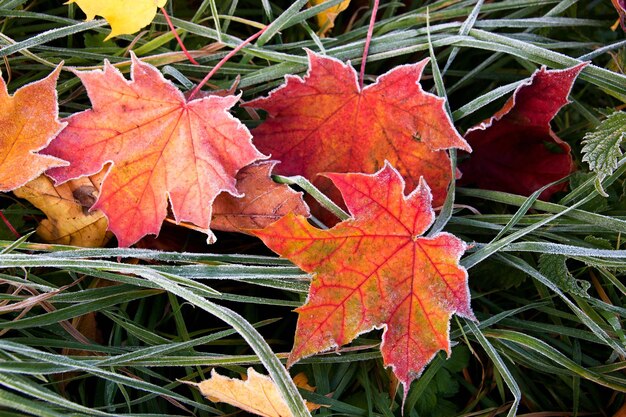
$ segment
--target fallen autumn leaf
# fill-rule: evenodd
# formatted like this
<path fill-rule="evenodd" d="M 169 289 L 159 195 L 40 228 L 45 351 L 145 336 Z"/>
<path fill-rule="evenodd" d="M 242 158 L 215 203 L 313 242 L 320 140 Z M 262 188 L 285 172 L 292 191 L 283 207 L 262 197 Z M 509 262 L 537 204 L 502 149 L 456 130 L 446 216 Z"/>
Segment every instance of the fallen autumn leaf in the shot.
<path fill-rule="evenodd" d="M 15 190 L 14 194 L 29 201 L 46 215 L 47 219 L 42 220 L 37 228 L 37 233 L 42 240 L 49 243 L 79 246 L 84 247 L 103 247 L 113 235 L 107 231 L 107 220 L 101 211 L 89 211 L 96 199 L 104 176 L 104 171 L 89 177 L 82 177 L 65 183 L 55 187 L 52 181 L 47 177 L 43 175 Z"/>
<path fill-rule="evenodd" d="M 293 262 L 305 271 L 314 273 L 307 302 L 296 310 L 299 314 L 294 345 L 288 360 L 288 366 L 305 357 L 349 343 L 359 335 L 375 328 L 385 328 L 381 350 L 385 366 L 390 366 L 403 385 L 405 399 L 410 385 L 440 349 L 450 353 L 449 322 L 453 313 L 475 320 L 471 309 L 466 270 L 457 263 L 467 247 L 464 242 L 449 233 L 439 233 L 431 237 L 421 236 L 435 220 L 430 190 L 424 180 L 406 197 L 404 180 L 391 165 L 387 164 L 375 174 L 325 174 L 340 190 L 352 217 L 328 230 L 318 229 L 310 225 L 304 217 L 291 214 L 263 229 L 254 232 L 269 248 Z"/>
<path fill-rule="evenodd" d="M 250 367 L 247 371 L 247 380 L 242 380 L 230 378 L 219 374 L 213 368 L 210 378 L 195 385 L 206 398 L 214 402 L 224 402 L 239 408 L 245 411 L 265 417 L 289 417 L 293 416 L 275 384 L 270 377 L 260 374 Z M 314 391 L 306 379 L 295 375 L 294 380 L 299 387 L 306 390 Z M 319 406 L 305 401 L 307 408 L 311 411 L 319 408 Z"/>
<path fill-rule="evenodd" d="M 66 161 L 38 152 L 47 146 L 62 129 L 66 124 L 59 121 L 56 83 L 62 66 L 58 66 L 49 76 L 41 80 L 28 84 L 17 90 L 13 96 L 9 96 L 5 81 L 0 77 L 0 107 L 2 111 L 0 115 L 0 192 L 5 192 L 13 190 L 36 178 L 47 169 L 68 165 Z"/>
<path fill-rule="evenodd" d="M 308 217 L 310 212 L 302 197 L 302 193 L 296 192 L 286 185 L 275 183 L 271 178 L 271 173 L 278 161 L 262 161 L 250 165 L 241 169 L 236 176 L 237 182 L 237 190 L 244 196 L 239 198 L 226 193 L 220 194 L 213 203 L 213 217 L 211 222 L 212 228 L 216 230 L 248 233 L 247 229 L 254 229 L 263 228 L 291 212 Z"/>
<path fill-rule="evenodd" d="M 320 190 L 337 202 L 341 201 L 340 195 L 328 180 L 321 179 L 317 174 L 325 172 L 357 172 L 372 173 L 381 168 L 387 159 L 403 174 L 409 188 L 417 186 L 420 177 L 424 177 L 431 187 L 436 205 L 443 203 L 451 176 L 450 162 L 445 149 L 458 148 L 470 151 L 470 147 L 458 133 L 444 109 L 444 100 L 424 91 L 418 82 L 428 59 L 415 64 L 399 66 L 379 77 L 375 83 L 360 89 L 356 72 L 349 64 L 308 51 L 310 69 L 303 79 L 289 74 L 284 85 L 270 92 L 269 96 L 248 102 L 244 106 L 266 110 L 269 114 L 267 120 L 253 131 L 255 145 L 263 152 L 280 161 L 275 173 L 283 175 L 302 175 L 313 182 Z"/>
<path fill-rule="evenodd" d="M 76 3 L 86 15 L 88 20 L 94 19 L 96 15 L 101 16 L 108 22 L 111 27 L 111 33 L 104 39 L 107 40 L 118 35 L 127 34 L 133 34 L 149 24 L 154 18 L 159 7 L 164 7 L 168 0 L 135 0 L 131 1 L 121 0 L 69 0 L 67 4 Z"/>
<path fill-rule="evenodd" d="M 465 137 L 474 150 L 470 158 L 459 165 L 463 175 L 460 184 L 475 184 L 481 188 L 518 194 L 527 196 L 543 186 L 567 176 L 574 168 L 570 146 L 555 135 L 550 126 L 550 122 L 562 107 L 569 102 L 567 98 L 577 76 L 587 64 L 582 63 L 571 68 L 560 70 L 548 70 L 544 67 L 534 73 L 528 81 L 518 87 L 512 96 L 494 116 L 467 131 Z M 562 183 L 549 188 L 540 195 L 541 199 L 549 199 L 555 192 L 563 190 L 568 184 Z"/>
<path fill-rule="evenodd" d="M 133 55 L 132 80 L 128 82 L 118 70 L 106 61 L 103 70 L 75 72 L 87 89 L 94 108 L 73 115 L 67 119 L 68 125 L 44 153 L 71 161 L 69 167 L 51 169 L 47 173 L 57 184 L 86 175 L 92 175 L 108 165 L 100 194 L 92 209 L 101 209 L 109 221 L 109 228 L 116 236 L 120 246 L 129 246 L 148 234 L 157 234 L 166 215 L 168 198 L 176 221 L 188 221 L 202 228 L 211 242 L 215 237 L 210 230 L 211 206 L 217 195 L 224 191 L 238 196 L 235 176 L 241 168 L 264 157 L 251 143 L 251 135 L 242 123 L 227 112 L 238 100 L 237 96 L 212 96 L 186 101 L 182 93 L 153 66 L 143 63 Z"/>

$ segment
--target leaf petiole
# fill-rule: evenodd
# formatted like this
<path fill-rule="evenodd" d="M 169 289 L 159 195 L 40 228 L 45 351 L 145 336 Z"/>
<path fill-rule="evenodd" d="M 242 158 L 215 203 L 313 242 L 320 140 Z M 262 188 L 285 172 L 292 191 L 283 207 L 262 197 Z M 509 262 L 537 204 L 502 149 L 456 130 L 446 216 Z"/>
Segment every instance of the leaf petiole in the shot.
<path fill-rule="evenodd" d="M 200 65 L 191 55 L 186 48 L 176 29 L 171 20 L 169 15 L 163 6 L 160 10 L 164 17 L 173 35 L 182 49 L 182 51 L 189 61 L 195 65 Z"/>
<path fill-rule="evenodd" d="M 338 218 L 343 221 L 349 219 L 350 215 L 347 213 L 313 185 L 312 183 L 302 176 L 293 176 L 289 177 L 277 175 L 272 175 L 272 179 L 278 183 L 290 185 L 296 185 L 300 187 L 320 204 L 324 208 L 329 211 Z"/>
<path fill-rule="evenodd" d="M 263 34 L 270 26 L 265 26 L 265 27 L 245 40 L 220 60 L 215 66 L 195 88 L 189 96 L 188 100 L 190 101 L 197 95 L 200 90 L 209 80 L 227 61 L 244 47 Z"/>
<path fill-rule="evenodd" d="M 366 37 L 362 59 L 359 77 L 360 88 L 362 89 L 364 82 L 365 68 L 370 45 L 371 39 L 373 35 L 373 31 L 377 13 L 379 6 L 379 0 L 375 0 L 372 9 L 372 13 Z"/>

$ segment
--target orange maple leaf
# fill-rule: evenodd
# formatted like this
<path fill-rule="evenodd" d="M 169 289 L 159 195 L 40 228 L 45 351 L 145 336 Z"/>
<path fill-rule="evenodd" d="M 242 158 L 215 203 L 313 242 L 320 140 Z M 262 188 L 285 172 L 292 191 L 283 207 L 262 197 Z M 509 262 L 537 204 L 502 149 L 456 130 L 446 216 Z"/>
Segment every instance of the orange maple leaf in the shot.
<path fill-rule="evenodd" d="M 339 203 L 340 198 L 329 182 L 317 177 L 320 172 L 359 172 L 372 173 L 381 168 L 385 160 L 390 161 L 401 172 L 409 187 L 414 188 L 422 175 L 430 185 L 437 205 L 443 202 L 451 176 L 450 161 L 444 149 L 458 148 L 470 151 L 470 147 L 456 130 L 444 109 L 444 99 L 425 92 L 418 82 L 428 59 L 415 64 L 399 66 L 379 77 L 376 82 L 361 89 L 358 84 L 356 71 L 348 64 L 307 51 L 310 67 L 304 78 L 287 75 L 285 84 L 270 93 L 268 97 L 256 99 L 243 105 L 266 110 L 269 114 L 267 120 L 253 131 L 255 145 L 262 151 L 281 161 L 275 172 L 282 175 L 302 175 L 312 181 L 323 192 Z"/>
<path fill-rule="evenodd" d="M 296 310 L 299 314 L 294 345 L 288 360 L 288 366 L 304 357 L 349 343 L 360 334 L 375 328 L 385 328 L 381 350 L 385 365 L 390 366 L 403 385 L 405 397 L 410 384 L 439 350 L 450 352 L 449 321 L 452 314 L 457 314 L 474 320 L 467 281 L 467 271 L 457 263 L 467 247 L 464 242 L 449 233 L 439 233 L 431 237 L 421 237 L 433 222 L 432 195 L 425 181 L 420 179 L 418 187 L 408 196 L 404 195 L 405 184 L 400 174 L 388 163 L 376 174 L 325 174 L 340 191 L 353 218 L 343 222 L 328 230 L 317 229 L 309 224 L 304 217 L 291 214 L 255 233 L 272 250 L 289 259 L 305 271 L 314 273 L 307 303 Z"/>
<path fill-rule="evenodd" d="M 191 384 L 197 387 L 204 396 L 211 401 L 227 403 L 250 413 L 266 417 L 293 417 L 286 403 L 273 380 L 269 377 L 259 373 L 250 366 L 244 379 L 234 379 L 218 374 L 214 368 L 211 372 L 211 377 L 197 384 Z M 315 388 L 309 385 L 305 374 L 301 373 L 293 377 L 295 385 L 302 389 L 313 392 Z M 311 411 L 321 407 L 317 404 L 305 401 L 306 407 Z"/>
<path fill-rule="evenodd" d="M 231 116 L 228 110 L 239 100 L 237 96 L 212 96 L 186 101 L 182 93 L 154 67 L 140 61 L 133 55 L 130 82 L 107 61 L 101 71 L 75 72 L 87 89 L 93 108 L 69 117 L 67 127 L 45 152 L 70 161 L 71 166 L 53 169 L 47 172 L 57 183 L 98 172 L 106 164 L 110 164 L 98 200 L 91 209 L 103 211 L 109 221 L 109 228 L 116 234 L 120 246 L 129 246 L 147 234 L 157 234 L 167 213 L 168 196 L 176 222 L 187 221 L 201 227 L 213 242 L 214 236 L 210 230 L 211 204 L 222 190 L 238 196 L 235 177 L 239 169 L 264 156 L 252 145 L 250 133 L 240 121 Z"/>
<path fill-rule="evenodd" d="M 13 96 L 9 96 L 5 81 L 0 77 L 0 158 L 0 192 L 11 191 L 38 177 L 41 173 L 50 168 L 67 165 L 67 162 L 52 156 L 44 155 L 37 152 L 46 147 L 66 124 L 59 122 L 56 84 L 61 68 L 60 64 L 48 77 L 24 86 L 16 91 Z"/>

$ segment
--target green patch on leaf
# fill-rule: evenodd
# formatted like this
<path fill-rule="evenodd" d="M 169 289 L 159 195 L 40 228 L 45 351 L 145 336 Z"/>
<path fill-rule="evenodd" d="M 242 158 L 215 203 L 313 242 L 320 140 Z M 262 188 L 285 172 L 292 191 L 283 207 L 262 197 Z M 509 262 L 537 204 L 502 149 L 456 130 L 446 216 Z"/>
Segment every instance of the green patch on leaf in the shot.
<path fill-rule="evenodd" d="M 590 287 L 590 283 L 586 281 L 575 278 L 569 271 L 566 264 L 567 257 L 562 255 L 546 254 L 542 254 L 539 259 L 539 270 L 544 276 L 550 280 L 562 290 L 574 295 L 582 297 L 589 298 L 587 291 Z"/>
<path fill-rule="evenodd" d="M 582 160 L 588 162 L 590 169 L 597 174 L 596 181 L 596 189 L 602 195 L 606 197 L 609 196 L 602 187 L 601 183 L 604 178 L 612 174 L 618 166 L 618 159 L 623 155 L 620 147 L 621 143 L 626 136 L 626 112 L 618 111 L 610 115 L 594 130 L 586 134 L 583 139 L 583 156 Z"/>
<path fill-rule="evenodd" d="M 513 288 L 517 288 L 527 279 L 527 275 L 517 269 L 501 263 L 489 262 L 484 262 L 477 265 L 470 270 L 471 281 L 476 288 L 483 292 L 487 292 L 503 290 Z"/>
<path fill-rule="evenodd" d="M 607 239 L 589 235 L 584 238 L 584 241 L 593 245 L 597 248 L 602 249 L 611 250 L 615 249 L 614 245 Z"/>
<path fill-rule="evenodd" d="M 416 405 L 416 410 L 420 416 L 429 417 L 445 417 L 458 415 L 460 410 L 458 409 L 461 404 L 454 400 L 458 395 L 460 388 L 459 379 L 463 378 L 458 374 L 469 365 L 470 353 L 469 349 L 465 346 L 459 345 L 454 348 L 450 359 L 446 361 L 441 370 L 436 374 L 431 382 L 422 394 Z"/>

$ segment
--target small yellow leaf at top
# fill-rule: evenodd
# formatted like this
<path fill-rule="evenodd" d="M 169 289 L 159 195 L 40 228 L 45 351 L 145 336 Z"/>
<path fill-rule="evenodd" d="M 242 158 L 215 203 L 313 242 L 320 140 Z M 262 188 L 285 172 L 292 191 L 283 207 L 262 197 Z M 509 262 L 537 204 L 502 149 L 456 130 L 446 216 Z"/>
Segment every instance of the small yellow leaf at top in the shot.
<path fill-rule="evenodd" d="M 320 36 L 325 37 L 328 32 L 334 27 L 334 22 L 339 13 L 345 10 L 350 5 L 350 0 L 345 0 L 335 6 L 331 7 L 320 13 L 316 15 L 319 28 L 319 32 Z M 309 5 L 310 7 L 318 5 L 323 3 L 328 0 L 309 0 Z"/>
<path fill-rule="evenodd" d="M 96 15 L 101 16 L 110 24 L 112 30 L 105 40 L 123 34 L 132 34 L 138 31 L 152 22 L 156 14 L 158 8 L 163 7 L 168 0 L 70 0 L 66 4 L 76 3 L 86 15 L 88 20 L 94 19 Z"/>
<path fill-rule="evenodd" d="M 270 377 L 261 374 L 249 367 L 246 381 L 220 375 L 213 369 L 210 378 L 198 384 L 194 384 L 206 398 L 214 402 L 224 402 L 239 408 L 245 411 L 265 417 L 292 417 L 293 415 L 289 410 L 287 404 L 281 396 L 275 384 Z M 315 389 L 308 384 L 306 376 L 300 374 L 293 378 L 297 386 L 310 391 Z M 307 403 L 307 409 L 312 410 L 319 408 L 317 404 Z"/>

